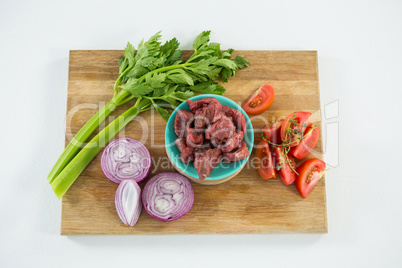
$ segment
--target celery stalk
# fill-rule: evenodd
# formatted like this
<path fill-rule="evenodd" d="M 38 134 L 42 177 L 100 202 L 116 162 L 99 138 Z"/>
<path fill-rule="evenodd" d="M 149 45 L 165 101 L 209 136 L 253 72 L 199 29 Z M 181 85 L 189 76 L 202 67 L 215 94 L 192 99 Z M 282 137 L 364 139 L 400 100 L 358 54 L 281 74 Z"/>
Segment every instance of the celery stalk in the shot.
<path fill-rule="evenodd" d="M 149 100 L 141 100 L 122 114 L 108 125 L 93 138 L 65 167 L 55 178 L 51 184 L 56 196 L 60 199 L 65 193 L 86 167 L 106 144 L 126 125 L 141 112 L 149 109 Z"/>
<path fill-rule="evenodd" d="M 85 143 L 91 135 L 99 126 L 110 114 L 118 106 L 126 102 L 123 100 L 132 94 L 125 90 L 121 90 L 118 94 L 95 114 L 79 131 L 70 142 L 65 149 L 53 167 L 47 178 L 51 184 L 54 180 L 75 156 Z"/>

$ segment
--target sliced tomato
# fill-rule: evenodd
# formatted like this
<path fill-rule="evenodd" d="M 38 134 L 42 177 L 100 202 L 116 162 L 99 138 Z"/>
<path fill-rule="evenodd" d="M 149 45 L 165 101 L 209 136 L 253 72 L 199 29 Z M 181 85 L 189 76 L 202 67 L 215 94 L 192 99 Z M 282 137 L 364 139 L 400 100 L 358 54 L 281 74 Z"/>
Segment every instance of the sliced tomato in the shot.
<path fill-rule="evenodd" d="M 271 142 L 272 143 L 278 144 L 278 145 L 282 143 L 281 137 L 280 133 L 282 124 L 284 120 L 282 119 L 283 120 L 278 120 L 271 124 L 266 124 L 262 129 L 264 139 Z"/>
<path fill-rule="evenodd" d="M 277 172 L 282 180 L 286 185 L 288 185 L 294 182 L 296 178 L 297 177 L 295 172 L 296 168 L 296 164 L 294 159 L 292 155 L 288 154 L 287 156 L 283 151 L 282 146 L 278 146 L 273 148 L 273 155 Z"/>
<path fill-rule="evenodd" d="M 274 90 L 272 86 L 264 84 L 254 93 L 253 94 L 242 107 L 247 114 L 254 115 L 259 114 L 263 112 L 269 108 L 273 101 L 274 97 Z"/>
<path fill-rule="evenodd" d="M 282 124 L 281 129 L 281 137 L 282 141 L 289 143 L 289 147 L 294 147 L 298 145 L 299 144 L 302 137 L 305 129 L 306 129 L 308 120 L 311 115 L 311 113 L 310 112 L 298 111 L 299 112 L 294 112 L 292 113 L 286 118 Z"/>
<path fill-rule="evenodd" d="M 326 165 L 323 161 L 316 158 L 312 158 L 307 160 L 300 165 L 297 169 L 297 173 L 299 174 L 296 179 L 295 184 L 296 188 L 302 197 L 306 198 L 325 173 Z"/>
<path fill-rule="evenodd" d="M 276 176 L 276 172 L 272 155 L 270 147 L 267 141 L 263 140 L 257 145 L 256 152 L 256 156 L 258 160 L 257 163 L 258 172 L 263 179 L 268 179 L 277 177 Z"/>
<path fill-rule="evenodd" d="M 319 128 L 314 125 L 315 124 L 309 123 L 307 126 L 306 130 L 304 131 L 303 138 L 300 143 L 300 144 L 295 147 L 291 147 L 290 153 L 295 157 L 299 159 L 303 159 L 307 157 L 315 147 L 319 139 L 320 133 Z"/>

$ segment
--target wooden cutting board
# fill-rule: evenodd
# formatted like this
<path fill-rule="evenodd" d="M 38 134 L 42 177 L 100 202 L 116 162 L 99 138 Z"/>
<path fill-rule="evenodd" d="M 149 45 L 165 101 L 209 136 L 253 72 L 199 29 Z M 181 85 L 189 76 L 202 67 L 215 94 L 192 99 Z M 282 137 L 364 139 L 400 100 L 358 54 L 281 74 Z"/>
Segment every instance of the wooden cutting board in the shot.
<path fill-rule="evenodd" d="M 254 168 L 247 166 L 233 179 L 220 185 L 208 186 L 192 183 L 195 195 L 194 205 L 188 214 L 176 221 L 164 223 L 151 217 L 143 210 L 137 224 L 133 227 L 128 227 L 121 222 L 115 209 L 114 198 L 118 185 L 108 180 L 100 168 L 101 151 L 80 176 L 62 199 L 61 235 L 137 234 L 156 234 L 273 233 L 327 233 L 325 178 L 321 180 L 307 198 L 303 199 L 296 190 L 294 185 L 286 186 L 278 179 L 263 180 Z M 228 91 L 223 95 L 241 104 L 262 84 L 271 84 L 275 89 L 275 99 L 270 109 L 262 114 L 251 118 L 255 133 L 255 145 L 261 140 L 260 131 L 267 120 L 286 116 L 294 111 L 302 110 L 313 112 L 311 120 L 321 128 L 320 101 L 316 51 L 238 51 L 234 54 L 244 55 L 250 62 L 250 67 L 241 70 L 224 85 Z M 94 113 L 112 97 L 114 81 L 118 75 L 118 61 L 123 51 L 70 51 L 66 137 L 67 143 Z M 163 171 L 175 171 L 167 159 L 164 146 L 164 130 L 167 123 L 158 115 L 149 111 L 144 113 L 128 124 L 118 137 L 128 137 L 143 141 L 150 151 L 153 163 L 149 177 L 139 185 L 142 189 L 150 176 Z M 322 139 L 321 137 L 313 156 L 322 158 Z M 126 104 L 112 113 L 111 120 L 122 113 L 130 104 Z M 254 150 L 250 158 L 254 158 Z"/>

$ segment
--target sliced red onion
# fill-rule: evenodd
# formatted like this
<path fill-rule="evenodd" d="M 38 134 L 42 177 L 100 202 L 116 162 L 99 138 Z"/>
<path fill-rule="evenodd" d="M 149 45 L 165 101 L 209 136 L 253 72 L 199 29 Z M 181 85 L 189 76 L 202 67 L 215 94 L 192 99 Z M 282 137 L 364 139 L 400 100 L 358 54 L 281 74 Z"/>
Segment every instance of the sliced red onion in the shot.
<path fill-rule="evenodd" d="M 143 190 L 142 196 L 142 200 L 145 210 L 153 217 L 164 222 L 172 221 L 178 219 L 188 213 L 192 207 L 194 200 L 194 193 L 191 184 L 187 178 L 180 174 L 172 172 L 163 172 L 152 177 L 146 184 Z"/>
<path fill-rule="evenodd" d="M 141 190 L 137 183 L 133 180 L 123 180 L 120 184 L 116 192 L 115 199 L 115 204 L 117 212 L 121 221 L 125 224 L 129 226 L 134 226 L 138 220 L 142 209 L 141 194 Z"/>
<path fill-rule="evenodd" d="M 144 180 L 147 176 L 151 167 L 151 157 L 147 148 L 139 141 L 129 138 L 121 138 L 110 143 L 104 150 L 101 160 L 101 166 L 103 171 L 107 178 L 116 183 L 120 183 L 122 180 L 131 179 L 135 180 L 138 183 Z"/>

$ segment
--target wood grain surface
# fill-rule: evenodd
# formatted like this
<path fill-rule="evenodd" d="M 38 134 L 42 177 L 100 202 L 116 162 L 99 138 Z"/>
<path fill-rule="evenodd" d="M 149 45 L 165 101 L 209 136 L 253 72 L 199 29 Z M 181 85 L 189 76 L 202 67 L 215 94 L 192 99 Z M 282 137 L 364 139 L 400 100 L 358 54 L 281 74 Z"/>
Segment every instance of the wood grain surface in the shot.
<path fill-rule="evenodd" d="M 327 233 L 325 178 L 321 180 L 306 199 L 302 198 L 293 185 L 287 186 L 278 179 L 263 180 L 252 166 L 253 152 L 249 161 L 240 173 L 234 179 L 219 185 L 209 186 L 192 183 L 195 195 L 194 205 L 189 213 L 176 221 L 164 223 L 153 218 L 143 210 L 137 224 L 133 227 L 128 227 L 121 222 L 115 209 L 114 198 L 118 185 L 108 180 L 100 168 L 101 151 L 80 176 L 62 199 L 61 235 L 140 234 L 209 234 L 266 233 Z M 255 145 L 262 139 L 259 134 L 266 121 L 286 116 L 294 111 L 301 110 L 313 112 L 311 120 L 321 128 L 320 102 L 317 61 L 317 53 L 313 51 L 238 51 L 233 54 L 244 55 L 250 62 L 250 67 L 241 70 L 224 85 L 228 91 L 223 95 L 241 104 L 262 84 L 271 84 L 275 89 L 275 99 L 270 109 L 259 116 L 250 116 L 255 132 Z M 70 51 L 68 98 L 66 124 L 66 144 L 72 137 L 98 109 L 111 99 L 113 92 L 113 85 L 118 74 L 118 61 L 123 51 L 102 51 Z M 166 155 L 164 144 L 165 121 L 151 110 L 140 115 L 126 126 L 116 138 L 127 136 L 142 141 L 149 149 L 152 156 L 153 163 L 149 177 L 140 185 L 141 189 L 150 177 L 158 172 L 174 170 Z M 322 158 L 322 136 L 312 156 Z M 111 119 L 113 119 L 129 107 L 130 102 L 112 112 Z M 106 120 L 102 127 L 110 121 Z"/>

